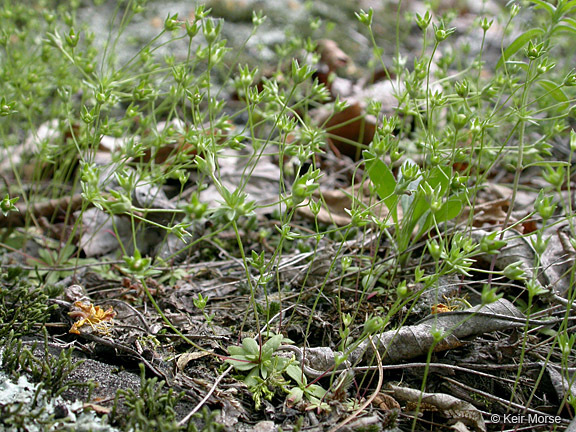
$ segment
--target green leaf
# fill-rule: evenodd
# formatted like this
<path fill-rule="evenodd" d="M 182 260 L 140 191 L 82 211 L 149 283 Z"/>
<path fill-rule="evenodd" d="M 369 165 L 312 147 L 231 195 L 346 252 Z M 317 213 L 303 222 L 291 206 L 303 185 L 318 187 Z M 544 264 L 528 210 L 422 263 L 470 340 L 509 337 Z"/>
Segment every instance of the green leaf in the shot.
<path fill-rule="evenodd" d="M 278 349 L 282 342 L 283 338 L 282 334 L 278 334 L 269 339 L 263 346 L 262 349 L 262 356 L 265 358 L 270 358 L 274 352 Z"/>
<path fill-rule="evenodd" d="M 399 198 L 402 210 L 404 215 L 410 213 L 410 209 L 418 198 L 418 193 L 412 193 L 410 194 L 404 194 Z M 408 185 L 406 189 L 408 191 L 417 191 L 418 187 L 422 180 L 422 175 L 419 169 L 418 174 Z M 399 177 L 399 182 L 404 181 L 402 170 L 400 170 Z"/>
<path fill-rule="evenodd" d="M 258 365 L 254 363 L 249 361 L 248 362 L 246 358 L 245 357 L 237 355 L 235 355 L 230 358 L 226 358 L 225 362 L 233 366 L 236 370 L 241 371 L 247 371 L 253 369 Z"/>
<path fill-rule="evenodd" d="M 429 186 L 432 189 L 440 188 L 440 195 L 446 194 L 451 186 L 452 168 L 448 166 L 437 166 L 431 169 L 425 181 L 421 182 L 415 195 L 410 209 L 404 213 L 404 224 L 402 228 L 402 236 L 410 238 L 416 226 L 419 225 L 417 237 L 421 236 L 431 228 L 434 222 L 433 215 L 429 212 L 430 204 L 426 198 L 425 186 Z M 443 222 L 458 216 L 462 209 L 462 197 L 450 197 L 435 215 L 437 223 Z M 408 246 L 402 243 L 401 248 Z"/>
<path fill-rule="evenodd" d="M 306 377 L 303 373 L 301 367 L 295 364 L 291 364 L 286 368 L 286 372 L 288 376 L 294 380 L 299 386 L 305 386 L 307 385 L 307 381 Z"/>
<path fill-rule="evenodd" d="M 436 220 L 439 222 L 444 222 L 455 218 L 461 213 L 463 206 L 462 197 L 455 196 L 450 198 L 446 201 L 442 207 L 436 214 Z"/>
<path fill-rule="evenodd" d="M 527 31 L 516 38 L 504 51 L 496 66 L 496 70 L 503 66 L 505 62 L 523 47 L 529 41 L 541 35 L 544 31 L 539 28 L 534 28 Z"/>
<path fill-rule="evenodd" d="M 248 374 L 244 380 L 244 383 L 250 388 L 256 387 L 261 380 L 259 376 L 259 372 L 258 368 L 253 368 Z"/>
<path fill-rule="evenodd" d="M 363 154 L 366 162 L 367 171 L 370 179 L 374 185 L 377 192 L 380 197 L 384 202 L 390 213 L 392 216 L 393 220 L 397 225 L 398 221 L 397 208 L 398 198 L 394 193 L 397 184 L 393 174 L 387 165 L 369 152 L 365 151 Z"/>
<path fill-rule="evenodd" d="M 298 403 L 302 400 L 304 393 L 302 389 L 298 387 L 293 387 L 290 391 L 286 399 L 287 402 L 289 406 L 292 406 Z"/>
<path fill-rule="evenodd" d="M 256 340 L 248 337 L 243 339 L 242 343 L 245 353 L 254 354 L 259 354 L 260 350 L 260 347 Z"/>
<path fill-rule="evenodd" d="M 553 17 L 556 11 L 556 8 L 551 4 L 542 0 L 531 0 L 532 3 L 536 4 L 535 10 L 536 9 L 542 9 L 546 10 L 550 17 Z"/>
<path fill-rule="evenodd" d="M 306 393 L 319 399 L 321 399 L 325 396 L 326 392 L 326 390 L 320 386 L 315 384 L 312 384 L 306 388 Z"/>
<path fill-rule="evenodd" d="M 38 252 L 39 257 L 42 259 L 45 264 L 50 265 L 54 263 L 54 259 L 52 251 L 47 249 L 39 249 Z"/>
<path fill-rule="evenodd" d="M 558 108 L 564 111 L 568 110 L 569 106 L 569 99 L 562 89 L 557 84 L 552 81 L 546 80 L 542 80 L 537 83 L 553 97 L 556 101 L 562 103 Z"/>
<path fill-rule="evenodd" d="M 287 358 L 276 356 L 273 357 L 274 363 L 274 369 L 277 370 L 284 371 L 287 367 L 291 360 Z"/>
<path fill-rule="evenodd" d="M 418 223 L 422 216 L 429 210 L 430 206 L 428 201 L 425 196 L 425 194 L 421 188 L 421 185 L 415 193 L 414 198 L 409 208 L 404 209 L 403 222 L 403 235 L 410 237 L 414 228 Z"/>
<path fill-rule="evenodd" d="M 71 258 L 74 254 L 76 250 L 76 247 L 72 245 L 67 245 L 62 249 L 60 254 L 63 260 L 67 260 Z"/>
<path fill-rule="evenodd" d="M 417 237 L 418 238 L 425 234 L 434 224 L 434 219 L 438 224 L 452 219 L 458 216 L 462 210 L 463 207 L 462 198 L 458 197 L 451 197 L 444 203 L 438 212 L 434 216 L 431 212 L 428 215 L 425 222 L 420 226 Z"/>
<path fill-rule="evenodd" d="M 564 24 L 559 24 L 554 28 L 553 33 L 557 33 L 564 32 L 572 34 L 576 34 L 576 26 L 572 25 Z"/>
<path fill-rule="evenodd" d="M 440 192 L 443 194 L 448 190 L 451 184 L 452 175 L 452 171 L 451 167 L 447 166 L 441 166 L 439 165 L 432 168 L 429 174 L 426 178 L 426 180 L 430 186 L 434 189 L 439 185 L 441 186 Z"/>
<path fill-rule="evenodd" d="M 576 0 L 572 0 L 562 6 L 564 7 L 561 8 L 561 12 L 564 16 L 565 15 L 572 12 L 576 7 Z"/>
<path fill-rule="evenodd" d="M 240 346 L 229 346 L 228 349 L 228 353 L 231 355 L 241 355 L 245 354 L 244 348 Z"/>
<path fill-rule="evenodd" d="M 561 20 L 567 23 L 572 27 L 576 28 L 576 19 L 571 17 L 566 17 Z"/>

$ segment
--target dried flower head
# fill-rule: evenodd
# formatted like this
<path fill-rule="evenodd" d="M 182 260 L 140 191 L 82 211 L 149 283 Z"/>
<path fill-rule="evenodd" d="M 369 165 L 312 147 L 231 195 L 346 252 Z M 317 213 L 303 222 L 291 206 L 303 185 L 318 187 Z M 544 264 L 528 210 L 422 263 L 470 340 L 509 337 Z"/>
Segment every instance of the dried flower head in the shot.
<path fill-rule="evenodd" d="M 87 304 L 77 300 L 74 304 L 74 309 L 68 315 L 74 319 L 81 318 L 74 323 L 69 332 L 75 334 L 80 334 L 79 328 L 88 324 L 96 332 L 105 335 L 107 335 L 113 325 L 113 319 L 116 315 L 116 313 L 111 306 L 107 310 L 103 310 L 100 306 L 95 306 L 91 303 Z"/>

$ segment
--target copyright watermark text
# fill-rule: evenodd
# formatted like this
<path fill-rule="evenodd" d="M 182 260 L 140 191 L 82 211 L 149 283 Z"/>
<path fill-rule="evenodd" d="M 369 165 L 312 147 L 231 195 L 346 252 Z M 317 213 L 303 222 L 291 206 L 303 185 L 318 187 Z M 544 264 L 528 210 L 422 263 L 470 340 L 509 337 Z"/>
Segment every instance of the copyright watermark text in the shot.
<path fill-rule="evenodd" d="M 554 416 L 550 415 L 538 414 L 528 413 L 530 414 L 494 414 L 490 415 L 490 422 L 494 424 L 559 424 L 562 420 L 562 416 Z"/>

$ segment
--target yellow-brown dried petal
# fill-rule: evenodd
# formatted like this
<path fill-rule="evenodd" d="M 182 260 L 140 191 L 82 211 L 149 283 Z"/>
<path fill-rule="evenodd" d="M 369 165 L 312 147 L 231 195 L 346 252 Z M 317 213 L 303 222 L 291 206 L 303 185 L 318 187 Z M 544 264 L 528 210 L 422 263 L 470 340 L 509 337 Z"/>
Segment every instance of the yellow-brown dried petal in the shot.
<path fill-rule="evenodd" d="M 113 325 L 113 319 L 116 313 L 111 306 L 107 310 L 103 310 L 100 306 L 94 306 L 92 303 L 86 304 L 80 301 L 76 301 L 74 305 L 77 309 L 68 313 L 73 318 L 82 318 L 75 323 L 74 323 L 69 332 L 76 334 L 80 334 L 79 328 L 87 324 L 91 326 L 92 329 L 100 333 L 108 333 L 109 328 Z"/>

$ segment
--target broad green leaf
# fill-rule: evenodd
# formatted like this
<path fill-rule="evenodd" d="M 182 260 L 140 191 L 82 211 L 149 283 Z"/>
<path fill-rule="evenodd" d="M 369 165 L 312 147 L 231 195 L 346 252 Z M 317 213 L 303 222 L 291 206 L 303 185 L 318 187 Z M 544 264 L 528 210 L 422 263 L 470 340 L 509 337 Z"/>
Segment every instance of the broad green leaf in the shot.
<path fill-rule="evenodd" d="M 228 353 L 231 355 L 241 355 L 245 354 L 244 348 L 240 346 L 229 346 L 228 349 Z"/>
<path fill-rule="evenodd" d="M 420 185 L 414 195 L 414 198 L 408 210 L 403 215 L 402 225 L 400 235 L 398 238 L 398 246 L 400 251 L 404 252 L 410 243 L 414 229 L 418 224 L 420 220 L 429 210 L 430 205 Z"/>
<path fill-rule="evenodd" d="M 48 265 L 53 263 L 53 257 L 50 250 L 44 249 L 40 249 L 39 248 L 38 253 L 40 257 L 44 262 L 44 263 L 48 264 Z"/>
<path fill-rule="evenodd" d="M 407 194 L 402 194 L 399 199 L 404 215 L 410 212 L 410 208 L 415 200 L 417 195 L 412 191 L 417 191 L 419 185 L 422 180 L 422 174 L 419 168 L 417 177 L 409 183 L 407 189 L 413 193 Z M 402 168 L 399 173 L 399 177 L 398 182 L 403 181 Z M 417 164 L 411 160 L 407 159 L 403 165 L 408 163 L 412 163 L 415 165 Z"/>
<path fill-rule="evenodd" d="M 554 28 L 553 32 L 555 33 L 566 32 L 564 33 L 576 34 L 576 27 L 571 25 L 565 24 L 559 24 Z"/>
<path fill-rule="evenodd" d="M 541 0 L 531 0 L 532 3 L 536 4 L 536 9 L 542 9 L 546 10 L 550 17 L 553 17 L 556 11 L 556 8 L 551 4 L 545 1 Z"/>
<path fill-rule="evenodd" d="M 426 184 L 433 189 L 440 185 L 440 194 L 446 193 L 451 183 L 451 167 L 436 166 L 430 170 L 425 181 L 420 181 L 416 193 L 410 199 L 403 202 L 403 232 L 402 236 L 410 236 L 417 225 L 421 223 L 421 220 L 429 209 L 430 205 L 426 197 L 426 193 L 424 188 Z M 410 202 L 410 206 L 406 208 L 406 202 Z M 403 243 L 399 246 L 404 246 Z"/>
<path fill-rule="evenodd" d="M 569 107 L 569 99 L 562 89 L 557 84 L 552 81 L 546 80 L 542 80 L 537 83 L 552 96 L 556 101 L 562 103 L 558 108 L 561 110 L 567 110 Z"/>
<path fill-rule="evenodd" d="M 326 390 L 320 386 L 315 384 L 312 384 L 306 388 L 306 393 L 315 397 L 319 399 L 321 399 L 325 396 L 326 392 Z"/>
<path fill-rule="evenodd" d="M 450 220 L 456 218 L 461 212 L 463 207 L 463 203 L 461 197 L 452 197 L 446 201 L 438 213 L 437 211 L 436 217 L 437 221 L 442 222 Z"/>
<path fill-rule="evenodd" d="M 257 386 L 259 382 L 259 369 L 257 368 L 253 368 L 248 374 L 244 380 L 244 383 L 250 388 Z"/>
<path fill-rule="evenodd" d="M 431 213 L 428 214 L 426 219 L 424 223 L 420 226 L 417 237 L 420 237 L 426 233 L 434 224 L 434 219 L 438 224 L 455 218 L 459 215 L 462 210 L 463 206 L 462 199 L 459 197 L 451 197 L 444 203 L 438 212 L 434 215 Z"/>
<path fill-rule="evenodd" d="M 243 339 L 242 343 L 245 353 L 250 354 L 257 354 L 260 352 L 260 348 L 258 344 L 255 339 L 247 337 Z"/>
<path fill-rule="evenodd" d="M 427 183 L 433 189 L 440 187 L 440 194 L 443 195 L 447 193 L 451 185 L 452 173 L 452 168 L 449 166 L 437 166 L 431 169 L 425 181 L 420 184 L 409 212 L 404 214 L 404 223 L 402 235 L 408 238 L 419 225 L 418 236 L 421 236 L 431 228 L 434 221 L 429 211 L 430 207 L 424 187 Z M 450 198 L 436 214 L 436 220 L 438 223 L 443 222 L 457 216 L 461 210 L 461 199 L 455 199 L 460 203 L 460 207 L 456 215 L 450 217 L 451 213 L 445 214 L 447 210 L 455 211 L 450 202 L 455 198 Z"/>
<path fill-rule="evenodd" d="M 572 0 L 565 4 L 561 9 L 561 13 L 564 15 L 565 15 L 572 12 L 576 7 L 576 0 Z"/>
<path fill-rule="evenodd" d="M 387 165 L 366 150 L 364 153 L 368 175 L 374 185 L 377 192 L 380 197 L 384 202 L 389 211 L 394 221 L 397 225 L 398 221 L 397 208 L 398 198 L 394 193 L 397 184 L 393 174 Z"/>
<path fill-rule="evenodd" d="M 268 358 L 278 349 L 282 342 L 283 338 L 284 337 L 280 334 L 274 336 L 267 341 L 263 346 L 262 350 L 262 354 L 264 358 Z"/>
<path fill-rule="evenodd" d="M 295 364 L 291 364 L 286 368 L 286 372 L 290 378 L 291 378 L 300 386 L 305 386 L 307 385 L 307 381 L 306 377 L 303 373 L 301 367 Z"/>
<path fill-rule="evenodd" d="M 452 173 L 451 167 L 447 166 L 442 166 L 438 165 L 431 169 L 429 174 L 426 178 L 426 180 L 430 186 L 434 189 L 439 185 L 441 186 L 441 194 L 445 193 L 451 185 Z"/>
<path fill-rule="evenodd" d="M 516 38 L 504 51 L 496 66 L 496 70 L 503 66 L 503 64 L 524 46 L 528 41 L 537 37 L 541 35 L 544 31 L 539 28 L 534 28 L 527 31 Z"/>
<path fill-rule="evenodd" d="M 410 223 L 410 233 L 423 215 L 430 209 L 430 205 L 428 201 L 425 196 L 424 192 L 420 188 L 416 193 L 416 197 L 413 203 L 411 211 L 404 217 L 408 216 Z"/>
<path fill-rule="evenodd" d="M 286 399 L 287 402 L 289 406 L 292 406 L 300 402 L 303 398 L 304 392 L 301 388 L 297 387 L 293 387 L 290 391 Z"/>
<path fill-rule="evenodd" d="M 284 371 L 287 367 L 291 360 L 287 358 L 276 356 L 273 357 L 274 365 L 274 369 Z"/>
<path fill-rule="evenodd" d="M 230 358 L 226 359 L 225 361 L 234 367 L 236 370 L 241 371 L 247 371 L 253 369 L 257 366 L 257 364 L 247 361 L 244 357 L 235 355 Z"/>

